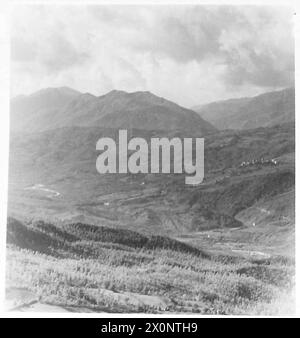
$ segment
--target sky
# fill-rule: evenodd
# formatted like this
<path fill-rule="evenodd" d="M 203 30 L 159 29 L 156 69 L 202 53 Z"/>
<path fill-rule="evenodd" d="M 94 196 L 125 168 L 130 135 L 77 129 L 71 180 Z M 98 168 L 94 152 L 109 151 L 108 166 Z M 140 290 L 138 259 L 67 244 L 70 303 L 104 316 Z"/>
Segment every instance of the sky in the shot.
<path fill-rule="evenodd" d="M 138 91 L 148 91 L 187 107 L 233 97 L 253 96 L 264 92 L 294 86 L 294 55 L 293 10 L 287 7 L 253 6 L 154 5 L 150 6 L 90 5 L 20 5 L 12 11 L 11 26 L 11 96 L 29 94 L 42 88 L 66 86 L 99 96 L 115 89 L 131 92 Z"/>

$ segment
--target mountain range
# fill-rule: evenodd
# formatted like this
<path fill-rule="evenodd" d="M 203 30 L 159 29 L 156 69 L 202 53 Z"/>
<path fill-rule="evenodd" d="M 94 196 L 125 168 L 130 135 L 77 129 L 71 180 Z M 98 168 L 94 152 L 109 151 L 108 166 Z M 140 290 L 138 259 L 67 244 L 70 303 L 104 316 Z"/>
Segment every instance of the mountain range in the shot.
<path fill-rule="evenodd" d="M 198 114 L 191 110 L 182 107 L 172 102 L 148 92 L 138 92 L 130 93 L 115 90 L 98 97 L 88 93 L 81 93 L 69 88 L 63 87 L 61 88 L 50 88 L 41 90 L 31 95 L 15 97 L 11 102 L 11 131 L 16 132 L 20 131 L 25 132 L 37 132 L 64 127 L 76 126 L 87 127 L 103 127 L 124 129 L 163 130 L 182 130 L 200 135 L 205 135 L 216 130 L 210 123 L 202 119 Z"/>
<path fill-rule="evenodd" d="M 295 121 L 295 88 L 288 88 L 283 90 L 265 93 L 257 96 L 218 101 L 188 109 L 149 92 L 142 91 L 130 93 L 124 91 L 114 90 L 102 96 L 96 96 L 89 93 L 82 93 L 67 87 L 49 88 L 40 90 L 30 95 L 24 95 L 16 97 L 11 100 L 11 107 L 10 122 L 12 132 L 37 132 L 64 127 L 77 126 L 90 127 L 149 130 L 162 131 L 181 131 L 202 136 L 224 129 L 248 129 L 271 126 Z"/>
<path fill-rule="evenodd" d="M 288 88 L 283 90 L 266 93 L 253 97 L 249 97 L 219 101 L 200 106 L 193 107 L 192 109 L 198 112 L 200 116 L 211 123 L 218 129 L 248 129 L 262 127 L 267 127 L 279 124 L 295 121 L 295 88 Z"/>

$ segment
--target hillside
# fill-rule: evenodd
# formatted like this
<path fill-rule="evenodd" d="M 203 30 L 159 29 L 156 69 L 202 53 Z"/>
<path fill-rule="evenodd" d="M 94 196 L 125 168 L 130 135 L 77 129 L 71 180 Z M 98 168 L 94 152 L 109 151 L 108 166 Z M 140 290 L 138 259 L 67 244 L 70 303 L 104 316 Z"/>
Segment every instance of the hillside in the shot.
<path fill-rule="evenodd" d="M 233 99 L 215 102 L 205 105 L 192 108 L 199 113 L 201 117 L 213 124 L 217 129 L 248 129 L 262 127 L 273 126 L 277 124 L 281 124 L 295 121 L 295 88 L 289 88 L 279 91 L 271 92 L 263 94 L 250 98 Z"/>
<path fill-rule="evenodd" d="M 27 135 L 14 135 L 11 139 L 11 147 L 9 189 L 9 213 L 26 218 L 45 217 L 50 220 L 76 221 L 101 224 L 116 228 L 130 229 L 150 234 L 176 235 L 194 231 L 221 228 L 239 227 L 244 223 L 235 218 L 238 213 L 263 199 L 269 199 L 293 189 L 294 185 L 294 125 L 286 125 L 242 131 L 226 131 L 205 137 L 205 182 L 196 188 L 184 185 L 184 175 L 154 175 L 150 174 L 124 175 L 100 175 L 96 170 L 95 162 L 97 157 L 95 145 L 100 136 L 114 136 L 117 130 L 94 128 L 70 127 Z M 151 131 L 133 130 L 133 134 L 148 138 L 159 133 Z M 293 216 L 291 215 L 289 227 L 293 226 Z M 248 166 L 241 166 L 241 162 L 249 162 Z M 275 166 L 272 159 L 278 162 Z"/>
<path fill-rule="evenodd" d="M 85 127 L 107 127 L 131 129 L 133 128 L 149 130 L 178 130 L 195 133 L 199 135 L 205 135 L 216 130 L 212 125 L 204 120 L 197 114 L 193 111 L 182 107 L 172 102 L 148 92 L 139 92 L 129 93 L 121 91 L 112 91 L 105 95 L 97 97 L 88 93 L 82 94 L 71 89 L 63 87 L 64 88 L 51 88 L 43 90 L 28 96 L 23 96 L 11 100 L 11 132 L 39 132 L 64 127 L 78 126 Z"/>
<path fill-rule="evenodd" d="M 46 223 L 42 221 L 25 223 L 14 219 L 8 219 L 7 243 L 8 241 L 7 257 L 6 289 L 7 305 L 10 310 L 27 311 L 85 312 L 152 313 L 246 314 L 276 314 L 292 312 L 293 296 L 291 279 L 294 273 L 293 262 L 278 256 L 272 259 L 248 260 L 236 257 L 210 255 L 192 246 L 164 237 L 146 237 L 134 232 L 116 230 L 81 223 L 61 225 Z"/>

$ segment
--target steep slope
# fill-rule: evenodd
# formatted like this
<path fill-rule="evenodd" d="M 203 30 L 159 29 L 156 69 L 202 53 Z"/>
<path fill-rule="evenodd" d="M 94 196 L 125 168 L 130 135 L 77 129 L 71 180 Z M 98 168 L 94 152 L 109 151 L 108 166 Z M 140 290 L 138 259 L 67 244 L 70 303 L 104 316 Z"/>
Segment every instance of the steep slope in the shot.
<path fill-rule="evenodd" d="M 11 109 L 11 131 L 36 132 L 63 127 L 77 126 L 94 127 L 105 127 L 124 128 L 128 129 L 135 128 L 149 130 L 178 130 L 205 135 L 216 130 L 212 125 L 201 118 L 198 114 L 191 110 L 182 107 L 172 102 L 159 97 L 149 92 L 142 92 L 128 93 L 121 91 L 113 91 L 103 96 L 97 97 L 87 93 L 81 94 L 65 88 L 59 88 L 57 89 L 50 89 L 38 92 L 27 97 L 22 97 L 12 100 Z"/>
<path fill-rule="evenodd" d="M 203 118 L 210 122 L 219 129 L 247 129 L 270 126 L 290 122 L 295 120 L 295 88 L 289 88 L 280 91 L 270 92 L 251 98 L 232 99 L 228 100 L 215 102 L 202 106 L 194 108 Z"/>

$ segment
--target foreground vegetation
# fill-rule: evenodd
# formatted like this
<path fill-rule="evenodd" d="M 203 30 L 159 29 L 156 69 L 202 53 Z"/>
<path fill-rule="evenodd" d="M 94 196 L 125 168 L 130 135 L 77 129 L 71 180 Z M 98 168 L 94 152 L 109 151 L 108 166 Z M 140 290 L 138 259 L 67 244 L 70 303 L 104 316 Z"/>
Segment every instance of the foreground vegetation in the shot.
<path fill-rule="evenodd" d="M 294 266 L 292 261 L 279 257 L 266 260 L 246 260 L 242 258 L 225 256 L 212 256 L 186 244 L 164 237 L 155 236 L 149 237 L 130 231 L 123 231 L 77 223 L 57 226 L 39 221 L 23 224 L 14 219 L 9 219 L 7 237 L 8 244 L 7 257 L 7 290 L 20 289 L 27 290 L 35 294 L 39 302 L 58 305 L 64 307 L 85 307 L 94 311 L 117 312 L 145 312 L 158 313 L 163 311 L 208 314 L 272 314 L 285 313 L 292 310 Z"/>

